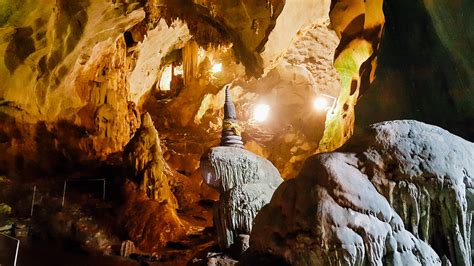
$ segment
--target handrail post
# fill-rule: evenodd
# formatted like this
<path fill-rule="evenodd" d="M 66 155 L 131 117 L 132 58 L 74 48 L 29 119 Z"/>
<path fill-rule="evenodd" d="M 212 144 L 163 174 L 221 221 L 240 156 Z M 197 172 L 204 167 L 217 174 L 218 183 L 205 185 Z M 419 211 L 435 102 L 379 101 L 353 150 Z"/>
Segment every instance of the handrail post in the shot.
<path fill-rule="evenodd" d="M 0 233 L 0 235 L 1 235 L 9 239 L 16 241 L 16 246 L 15 255 L 14 259 L 13 266 L 16 266 L 17 264 L 18 255 L 19 251 L 20 240 L 10 236 L 3 233 Z"/>
<path fill-rule="evenodd" d="M 31 218 L 33 215 L 35 201 L 36 189 L 36 185 L 34 185 L 32 200 L 31 208 L 30 213 Z"/>
<path fill-rule="evenodd" d="M 105 195 L 106 185 L 106 181 L 104 177 L 103 182 L 103 197 L 102 198 L 104 202 L 105 200 Z"/>
<path fill-rule="evenodd" d="M 64 207 L 65 201 L 65 197 L 67 182 L 67 180 L 64 180 L 63 192 L 62 201 L 62 202 L 61 206 Z"/>

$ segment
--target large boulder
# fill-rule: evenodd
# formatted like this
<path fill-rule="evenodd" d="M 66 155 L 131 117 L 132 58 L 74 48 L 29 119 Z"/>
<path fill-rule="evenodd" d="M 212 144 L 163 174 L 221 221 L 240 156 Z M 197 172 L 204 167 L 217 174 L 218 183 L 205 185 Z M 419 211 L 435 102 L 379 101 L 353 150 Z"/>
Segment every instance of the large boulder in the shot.
<path fill-rule="evenodd" d="M 217 231 L 218 240 L 220 247 L 224 249 L 233 248 L 235 243 L 239 243 L 234 247 L 238 249 L 237 254 L 246 249 L 245 236 L 250 234 L 254 218 L 262 207 L 269 202 L 275 190 L 283 180 L 278 171 L 269 161 L 246 150 L 240 148 L 219 146 L 211 149 L 204 155 L 201 161 L 201 169 L 204 181 L 206 183 L 217 190 L 221 193 L 219 202 L 215 206 L 214 220 Z"/>
<path fill-rule="evenodd" d="M 392 121 L 372 125 L 368 131 L 355 137 L 338 152 L 319 154 L 308 159 L 299 175 L 295 179 L 287 181 L 278 188 L 271 201 L 256 217 L 250 241 L 249 261 L 256 254 L 268 254 L 295 265 L 325 265 L 342 262 L 349 265 L 375 264 L 422 265 L 441 264 L 441 259 L 454 265 L 471 265 L 471 230 L 474 166 L 474 144 L 455 136 L 440 128 L 415 121 Z"/>

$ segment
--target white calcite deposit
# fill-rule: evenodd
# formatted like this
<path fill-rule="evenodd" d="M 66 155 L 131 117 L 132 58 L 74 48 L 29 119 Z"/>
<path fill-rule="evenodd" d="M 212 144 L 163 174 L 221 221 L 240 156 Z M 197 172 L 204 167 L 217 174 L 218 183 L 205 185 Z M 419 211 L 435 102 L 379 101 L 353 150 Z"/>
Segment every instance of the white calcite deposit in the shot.
<path fill-rule="evenodd" d="M 213 147 L 208 153 L 204 155 L 201 161 L 201 170 L 204 182 L 217 190 L 221 193 L 219 202 L 215 206 L 214 220 L 217 232 L 219 245 L 224 249 L 230 248 L 244 235 L 250 234 L 254 218 L 262 207 L 269 202 L 273 193 L 283 180 L 275 167 L 267 160 L 241 148 L 229 147 L 221 147 Z"/>
<path fill-rule="evenodd" d="M 337 152 L 319 154 L 309 158 L 299 175 L 294 179 L 283 183 L 276 191 L 270 203 L 260 211 L 255 220 L 250 241 L 250 255 L 265 254 L 281 258 L 293 265 L 438 265 L 450 263 L 454 265 L 472 265 L 471 239 L 474 162 L 474 144 L 455 136 L 440 128 L 414 121 L 392 121 L 373 125 L 367 132 L 353 138 L 350 143 Z"/>

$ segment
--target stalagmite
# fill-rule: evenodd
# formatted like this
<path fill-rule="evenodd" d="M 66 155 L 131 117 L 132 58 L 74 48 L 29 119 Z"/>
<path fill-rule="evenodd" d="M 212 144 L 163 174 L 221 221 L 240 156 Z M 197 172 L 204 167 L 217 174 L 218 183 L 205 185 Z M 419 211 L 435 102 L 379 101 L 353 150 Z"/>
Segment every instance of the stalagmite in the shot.
<path fill-rule="evenodd" d="M 168 180 L 168 178 L 165 173 L 167 165 L 163 157 L 158 132 L 155 128 L 149 113 L 142 114 L 142 124 L 125 148 L 125 158 L 133 171 L 135 181 L 139 184 L 139 189 L 146 194 L 148 198 L 153 199 L 159 202 L 169 202 L 172 206 L 176 207 L 177 203 L 176 199 L 171 191 Z"/>
<path fill-rule="evenodd" d="M 257 213 L 265 204 L 269 202 L 274 191 L 282 181 L 277 169 L 267 160 L 243 149 L 243 145 L 237 125 L 237 119 L 235 109 L 230 98 L 229 88 L 226 86 L 225 115 L 222 133 L 221 146 L 212 148 L 201 158 L 201 172 L 205 183 L 217 190 L 221 193 L 219 202 L 214 207 L 214 221 L 217 231 L 218 242 L 221 248 L 225 250 L 231 248 L 238 257 L 248 246 L 248 236 L 252 229 L 252 222 Z"/>

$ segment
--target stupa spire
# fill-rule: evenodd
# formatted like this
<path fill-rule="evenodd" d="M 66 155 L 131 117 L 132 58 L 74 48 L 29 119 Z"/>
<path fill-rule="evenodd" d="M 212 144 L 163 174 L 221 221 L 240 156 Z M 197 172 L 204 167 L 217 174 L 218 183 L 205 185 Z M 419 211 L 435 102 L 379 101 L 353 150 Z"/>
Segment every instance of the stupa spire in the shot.
<path fill-rule="evenodd" d="M 226 84 L 225 89 L 224 116 L 222 133 L 221 134 L 221 139 L 220 146 L 228 146 L 233 147 L 244 148 L 241 136 L 240 128 L 238 124 L 236 114 L 235 107 L 232 101 L 230 93 L 230 86 Z"/>

